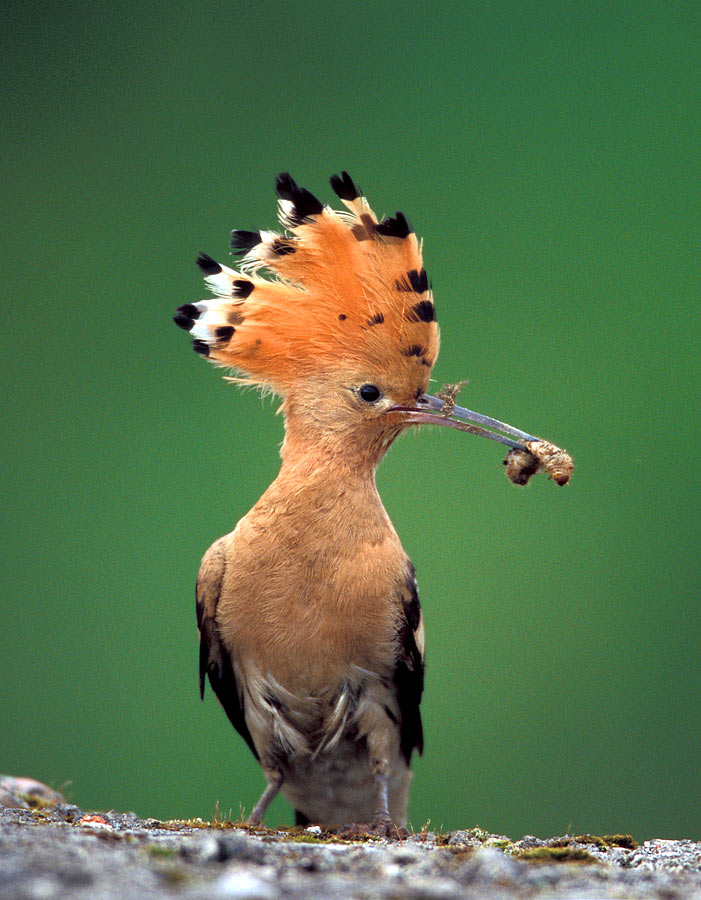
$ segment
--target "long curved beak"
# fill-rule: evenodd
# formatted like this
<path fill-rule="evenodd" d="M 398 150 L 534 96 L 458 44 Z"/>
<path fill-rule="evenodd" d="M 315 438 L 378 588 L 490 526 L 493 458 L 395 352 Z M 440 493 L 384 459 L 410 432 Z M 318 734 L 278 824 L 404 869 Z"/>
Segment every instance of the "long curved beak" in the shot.
<path fill-rule="evenodd" d="M 388 411 L 401 413 L 405 421 L 412 424 L 428 424 L 445 426 L 487 438 L 516 449 L 523 449 L 523 444 L 504 435 L 509 435 L 522 441 L 540 441 L 541 439 L 501 421 L 456 405 L 452 400 L 425 394 L 419 398 L 417 407 L 394 406 Z"/>

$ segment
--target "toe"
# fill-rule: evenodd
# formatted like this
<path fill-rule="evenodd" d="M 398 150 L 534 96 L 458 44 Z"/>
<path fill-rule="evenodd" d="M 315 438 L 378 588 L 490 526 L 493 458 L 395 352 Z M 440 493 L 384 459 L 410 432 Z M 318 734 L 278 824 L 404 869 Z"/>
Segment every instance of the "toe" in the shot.
<path fill-rule="evenodd" d="M 408 837 L 408 830 L 402 826 L 398 828 L 389 816 L 378 816 L 370 827 L 370 832 L 379 836 L 395 840 L 401 840 Z"/>

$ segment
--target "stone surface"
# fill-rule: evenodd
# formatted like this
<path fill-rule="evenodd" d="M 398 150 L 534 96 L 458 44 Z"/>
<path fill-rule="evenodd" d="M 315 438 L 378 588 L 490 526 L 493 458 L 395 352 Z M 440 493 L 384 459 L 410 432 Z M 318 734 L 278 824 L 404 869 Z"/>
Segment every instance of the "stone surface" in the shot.
<path fill-rule="evenodd" d="M 516 841 L 475 828 L 446 835 L 416 834 L 402 841 L 370 839 L 350 843 L 318 829 L 249 830 L 222 823 L 144 821 L 131 813 L 87 813 L 70 804 L 42 805 L 37 808 L 0 808 L 0 900 L 199 900 L 399 900 L 438 900 L 482 898 L 663 898 L 667 900 L 701 900 L 701 842 L 654 840 L 638 846 L 624 837 L 565 836 L 544 840 L 529 836 Z"/>

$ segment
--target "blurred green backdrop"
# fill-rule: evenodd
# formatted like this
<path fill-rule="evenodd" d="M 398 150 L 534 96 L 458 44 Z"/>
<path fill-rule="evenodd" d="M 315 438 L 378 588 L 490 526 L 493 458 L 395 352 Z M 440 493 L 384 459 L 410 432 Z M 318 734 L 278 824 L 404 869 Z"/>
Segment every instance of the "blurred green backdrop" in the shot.
<path fill-rule="evenodd" d="M 698 94 L 693 6 L 671 2 L 354 2 L 42 3 L 8 2 L 3 32 L 4 302 L 4 486 L 0 770 L 62 785 L 79 805 L 176 818 L 251 807 L 263 784 L 258 769 L 211 694 L 199 704 L 193 593 L 200 554 L 247 511 L 277 472 L 281 425 L 271 402 L 230 386 L 195 354 L 170 319 L 175 306 L 205 295 L 193 260 L 198 250 L 225 256 L 229 229 L 274 225 L 273 177 L 282 169 L 328 200 L 328 175 L 346 167 L 380 213 L 403 209 L 424 239 L 444 339 L 435 382 L 470 378 L 461 401 L 568 447 L 579 468 L 564 490 L 540 477 L 525 490 L 506 482 L 498 447 L 441 429 L 408 437 L 395 446 L 379 472 L 380 489 L 418 572 L 428 632 L 425 756 L 416 764 L 411 820 L 451 828 L 476 824 L 507 834 L 632 831 L 637 837 L 699 837 L 698 451 L 693 416 L 698 413 L 698 289 L 694 107 Z M 290 821 L 285 801 L 276 801 L 268 821 Z"/>

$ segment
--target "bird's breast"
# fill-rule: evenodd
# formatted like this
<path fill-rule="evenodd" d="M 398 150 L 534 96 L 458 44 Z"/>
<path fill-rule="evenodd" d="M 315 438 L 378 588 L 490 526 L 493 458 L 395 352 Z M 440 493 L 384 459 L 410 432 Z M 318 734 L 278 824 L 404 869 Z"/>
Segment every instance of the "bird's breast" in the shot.
<path fill-rule="evenodd" d="M 329 515 L 330 511 L 305 505 L 302 516 L 291 516 L 279 502 L 251 511 L 230 535 L 221 595 L 217 611 L 217 623 L 224 642 L 240 667 L 250 665 L 296 694 L 319 695 L 346 679 L 349 670 L 359 667 L 383 676 L 394 664 L 401 603 L 400 594 L 406 571 L 406 556 L 384 510 L 359 516 Z"/>

